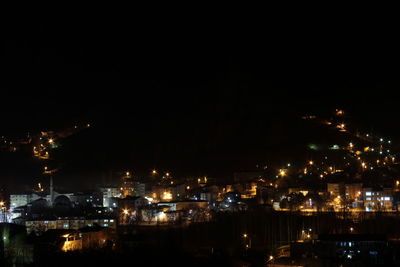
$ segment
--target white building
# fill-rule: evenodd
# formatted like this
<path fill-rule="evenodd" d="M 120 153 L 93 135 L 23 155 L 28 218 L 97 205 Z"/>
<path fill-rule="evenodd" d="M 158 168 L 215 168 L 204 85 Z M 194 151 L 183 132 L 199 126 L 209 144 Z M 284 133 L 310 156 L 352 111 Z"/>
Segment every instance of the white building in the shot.
<path fill-rule="evenodd" d="M 31 202 L 41 198 L 40 196 L 34 193 L 31 193 L 27 194 L 11 194 L 10 197 L 10 208 L 11 218 L 13 219 L 20 216 L 22 214 L 14 210 L 18 207 L 24 206 Z"/>
<path fill-rule="evenodd" d="M 391 210 L 393 205 L 393 192 L 391 188 L 378 189 L 368 188 L 364 188 L 363 191 L 364 202 L 364 206 L 366 211 Z"/>
<path fill-rule="evenodd" d="M 111 198 L 120 198 L 122 195 L 120 189 L 116 187 L 105 187 L 100 189 L 103 194 L 103 207 L 112 207 L 112 202 Z"/>
<path fill-rule="evenodd" d="M 14 194 L 10 195 L 10 206 L 11 212 L 16 208 L 22 206 L 27 205 L 27 204 L 40 198 L 41 198 L 40 196 L 34 193 L 30 194 Z"/>

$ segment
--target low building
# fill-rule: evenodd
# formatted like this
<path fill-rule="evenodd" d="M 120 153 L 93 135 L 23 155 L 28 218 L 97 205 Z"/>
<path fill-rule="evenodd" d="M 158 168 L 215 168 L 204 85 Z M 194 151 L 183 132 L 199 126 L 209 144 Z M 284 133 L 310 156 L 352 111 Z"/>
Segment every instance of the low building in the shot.
<path fill-rule="evenodd" d="M 11 194 L 10 197 L 10 207 L 12 213 L 16 207 L 24 206 L 31 202 L 41 198 L 41 196 L 37 194 L 33 193 L 25 193 L 21 194 Z"/>
<path fill-rule="evenodd" d="M 393 190 L 392 188 L 370 187 L 365 187 L 367 188 L 363 188 L 363 192 L 364 206 L 366 211 L 377 211 L 392 210 L 393 206 Z"/>
<path fill-rule="evenodd" d="M 339 197 L 337 196 L 343 197 L 345 193 L 345 188 L 344 183 L 327 183 L 327 190 L 329 194 L 333 197 Z"/>
<path fill-rule="evenodd" d="M 103 196 L 103 207 L 112 207 L 112 203 L 111 198 L 120 198 L 122 195 L 119 187 L 103 187 L 99 189 L 102 192 Z"/>
<path fill-rule="evenodd" d="M 100 218 L 92 218 L 88 219 L 83 217 L 60 217 L 56 218 L 50 218 L 44 219 L 46 218 L 31 220 L 26 220 L 25 223 L 26 229 L 28 234 L 33 231 L 38 232 L 45 232 L 50 229 L 57 229 L 72 230 L 70 229 L 77 230 L 86 227 L 98 226 L 103 227 L 107 227 L 112 229 L 116 229 L 117 224 L 115 219 L 106 217 Z"/>
<path fill-rule="evenodd" d="M 80 192 L 73 194 L 70 198 L 71 202 L 76 206 L 83 206 L 102 207 L 103 205 L 103 194 L 99 192 Z"/>
<path fill-rule="evenodd" d="M 160 207 L 163 206 L 169 207 L 169 210 L 172 211 L 178 211 L 194 209 L 194 208 L 199 209 L 207 209 L 208 207 L 208 202 L 206 201 L 176 201 L 172 202 L 160 202 L 156 205 Z"/>
<path fill-rule="evenodd" d="M 138 209 L 146 207 L 148 204 L 149 206 L 149 202 L 146 198 L 142 197 L 136 197 L 128 196 L 126 197 L 121 199 L 117 199 L 118 203 L 117 205 L 119 210 L 138 210 Z"/>
<path fill-rule="evenodd" d="M 350 184 L 345 184 L 345 199 L 350 202 L 351 202 L 351 208 L 362 208 L 363 204 L 363 197 L 362 193 L 363 189 L 362 188 L 363 184 L 361 183 L 354 183 Z"/>

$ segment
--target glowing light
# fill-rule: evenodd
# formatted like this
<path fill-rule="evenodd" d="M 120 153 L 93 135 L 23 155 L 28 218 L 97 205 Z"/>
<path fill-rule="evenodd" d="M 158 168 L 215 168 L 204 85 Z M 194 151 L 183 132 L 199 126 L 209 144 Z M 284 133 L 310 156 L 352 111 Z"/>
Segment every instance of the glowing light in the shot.
<path fill-rule="evenodd" d="M 344 111 L 339 109 L 336 110 L 336 115 L 339 116 L 340 116 L 344 115 Z"/>
<path fill-rule="evenodd" d="M 55 143 L 53 142 L 55 141 L 51 138 L 47 141 L 51 144 Z"/>
<path fill-rule="evenodd" d="M 128 215 L 129 214 L 129 210 L 128 209 L 124 209 L 123 212 L 124 215 Z"/>
<path fill-rule="evenodd" d="M 309 161 L 309 165 L 313 165 L 315 163 L 313 161 Z"/>
<path fill-rule="evenodd" d="M 164 193 L 163 191 L 163 199 L 166 200 L 172 200 L 172 194 L 169 192 L 165 191 Z"/>
<path fill-rule="evenodd" d="M 282 170 L 279 170 L 279 175 L 284 176 L 286 175 L 286 171 L 284 169 L 280 169 Z"/>
<path fill-rule="evenodd" d="M 246 238 L 249 236 L 245 233 L 244 235 L 243 233 L 243 237 Z"/>
<path fill-rule="evenodd" d="M 157 172 L 154 168 L 154 170 L 152 170 L 152 174 L 157 174 Z"/>
<path fill-rule="evenodd" d="M 166 214 L 164 212 L 160 212 L 158 216 L 159 220 L 166 220 Z"/>
<path fill-rule="evenodd" d="M 364 168 L 366 168 L 366 163 L 364 162 L 362 162 L 361 166 Z"/>

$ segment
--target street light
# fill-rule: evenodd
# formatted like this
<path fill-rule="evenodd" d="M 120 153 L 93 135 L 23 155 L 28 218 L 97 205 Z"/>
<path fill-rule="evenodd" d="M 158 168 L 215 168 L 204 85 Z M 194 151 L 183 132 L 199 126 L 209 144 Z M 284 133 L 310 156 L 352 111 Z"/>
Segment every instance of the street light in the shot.
<path fill-rule="evenodd" d="M 251 248 L 251 239 L 247 233 L 245 233 L 241 236 L 243 236 L 245 244 L 246 252 L 248 248 Z M 248 239 L 248 243 L 247 241 Z"/>

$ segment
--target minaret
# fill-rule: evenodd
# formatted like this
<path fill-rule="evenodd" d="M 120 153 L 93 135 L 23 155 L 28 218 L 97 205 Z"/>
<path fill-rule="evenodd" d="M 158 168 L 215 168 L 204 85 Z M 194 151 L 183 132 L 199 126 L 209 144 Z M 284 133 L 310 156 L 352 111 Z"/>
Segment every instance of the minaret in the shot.
<path fill-rule="evenodd" d="M 51 174 L 50 177 L 50 205 L 53 206 L 54 196 L 53 183 L 53 179 Z"/>

